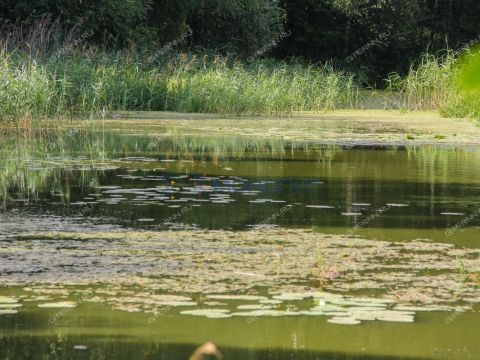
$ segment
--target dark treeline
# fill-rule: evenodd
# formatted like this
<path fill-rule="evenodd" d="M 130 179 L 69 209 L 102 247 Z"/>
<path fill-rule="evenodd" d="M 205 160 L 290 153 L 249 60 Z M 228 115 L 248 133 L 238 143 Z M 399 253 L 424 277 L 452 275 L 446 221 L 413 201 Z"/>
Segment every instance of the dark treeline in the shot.
<path fill-rule="evenodd" d="M 51 21 L 56 21 L 65 33 L 74 26 L 80 33 L 89 33 L 84 41 L 112 48 L 158 49 L 172 42 L 178 50 L 184 49 L 206 51 L 232 55 L 247 59 L 253 55 L 266 57 L 271 56 L 282 59 L 295 58 L 314 63 L 330 62 L 335 65 L 362 73 L 370 80 L 379 80 L 390 72 L 405 73 L 410 65 L 425 51 L 436 52 L 445 49 L 456 49 L 479 38 L 480 32 L 480 0 L 242 0 L 0 0 L 0 15 L 4 24 L 17 24 L 26 29 L 37 21 L 48 16 Z M 355 51 L 364 49 L 355 55 Z"/>

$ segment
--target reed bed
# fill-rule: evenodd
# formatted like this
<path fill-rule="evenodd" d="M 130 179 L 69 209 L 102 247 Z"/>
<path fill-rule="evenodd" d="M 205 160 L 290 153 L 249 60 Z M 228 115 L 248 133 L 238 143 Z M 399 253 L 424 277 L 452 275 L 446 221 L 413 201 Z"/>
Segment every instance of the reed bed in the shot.
<path fill-rule="evenodd" d="M 58 22 L 42 17 L 33 26 L 25 27 L 14 24 L 3 25 L 0 29 L 0 121 L 11 121 L 15 124 L 37 122 L 43 119 L 73 117 L 97 118 L 116 111 L 168 111 L 243 115 L 264 114 L 282 115 L 298 111 L 320 111 L 338 109 L 358 109 L 375 106 L 376 100 L 368 97 L 358 84 L 362 77 L 327 66 L 316 66 L 258 58 L 251 62 L 241 61 L 235 58 L 202 53 L 177 53 L 173 50 L 163 53 L 150 49 L 142 49 L 115 51 L 88 45 L 88 34 L 80 34 L 79 29 L 62 30 Z M 462 56 L 452 51 L 434 55 L 427 54 L 414 64 L 406 76 L 391 74 L 387 80 L 387 94 L 383 107 L 410 110 L 439 110 L 444 116 L 459 117 L 480 117 L 480 90 L 462 90 L 457 82 L 462 63 L 459 59 L 469 56 L 469 49 L 464 46 Z"/>
<path fill-rule="evenodd" d="M 402 101 L 401 107 L 407 110 L 438 110 L 443 116 L 450 117 L 461 117 L 480 118 L 480 90 L 469 90 L 467 91 L 459 86 L 459 75 L 462 70 L 463 60 L 468 57 L 477 55 L 467 52 L 460 57 L 452 51 L 448 51 L 444 53 L 435 55 L 429 54 L 425 54 L 418 63 L 413 65 L 406 76 L 402 77 L 397 74 L 391 74 L 387 80 L 388 84 L 387 89 L 392 92 L 400 93 Z"/>
<path fill-rule="evenodd" d="M 256 62 L 249 65 L 233 59 L 216 56 L 202 56 L 183 54 L 172 55 L 161 61 L 149 62 L 140 56 L 132 53 L 78 52 L 64 56 L 54 55 L 33 57 L 23 51 L 4 51 L 0 52 L 0 116 L 2 120 L 18 121 L 25 118 L 30 118 L 35 121 L 46 118 L 72 116 L 96 117 L 111 111 L 126 111 L 130 110 L 196 112 L 231 114 L 279 114 L 297 111 L 319 111 L 340 108 L 352 108 L 358 104 L 358 90 L 353 76 L 327 67 L 318 67 L 289 64 L 282 62 Z"/>

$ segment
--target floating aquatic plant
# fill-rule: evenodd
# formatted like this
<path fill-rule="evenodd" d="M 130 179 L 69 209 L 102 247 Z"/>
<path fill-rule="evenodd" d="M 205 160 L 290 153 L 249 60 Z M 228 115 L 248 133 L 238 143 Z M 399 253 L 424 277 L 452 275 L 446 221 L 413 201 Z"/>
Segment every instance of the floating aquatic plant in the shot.
<path fill-rule="evenodd" d="M 18 312 L 17 310 L 5 309 L 0 309 L 0 316 L 3 315 L 10 315 L 17 314 Z"/>
<path fill-rule="evenodd" d="M 48 303 L 38 304 L 37 306 L 41 308 L 75 308 L 77 305 L 73 302 L 67 301 L 63 301 L 65 302 L 60 302 Z"/>
<path fill-rule="evenodd" d="M 6 304 L 17 303 L 18 301 L 19 300 L 13 297 L 1 296 L 0 297 L 0 304 Z"/>

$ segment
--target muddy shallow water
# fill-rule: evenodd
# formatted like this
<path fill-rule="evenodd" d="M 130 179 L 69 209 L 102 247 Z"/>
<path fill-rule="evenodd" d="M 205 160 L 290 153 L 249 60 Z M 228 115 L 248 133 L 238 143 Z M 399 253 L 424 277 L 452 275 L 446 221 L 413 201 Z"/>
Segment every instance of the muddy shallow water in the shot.
<path fill-rule="evenodd" d="M 480 349 L 475 335 L 480 324 L 480 234 L 480 148 L 455 145 L 390 146 L 340 145 L 230 134 L 203 136 L 170 133 L 160 136 L 150 120 L 134 131 L 123 128 L 130 123 L 109 124 L 106 129 L 47 132 L 38 137 L 14 136 L 1 140 L 2 161 L 0 229 L 0 358 L 94 358 L 186 358 L 196 345 L 213 339 L 230 359 L 478 359 Z"/>

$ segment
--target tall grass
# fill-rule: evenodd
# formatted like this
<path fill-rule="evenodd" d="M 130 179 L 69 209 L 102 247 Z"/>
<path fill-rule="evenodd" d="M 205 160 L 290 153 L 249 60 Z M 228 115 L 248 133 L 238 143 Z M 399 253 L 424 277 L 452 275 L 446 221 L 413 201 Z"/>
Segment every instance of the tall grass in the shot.
<path fill-rule="evenodd" d="M 408 110 L 439 110 L 442 115 L 449 117 L 480 117 L 480 90 L 464 91 L 459 87 L 458 80 L 462 62 L 460 58 L 451 50 L 445 53 L 435 55 L 429 54 L 425 54 L 417 64 L 413 64 L 407 76 L 402 77 L 397 74 L 391 74 L 387 80 L 388 84 L 388 90 L 395 92 L 400 92 L 402 101 L 402 107 Z M 463 56 L 473 56 L 467 53 Z"/>
<path fill-rule="evenodd" d="M 23 51 L 4 51 L 0 52 L 0 115 L 3 120 L 17 120 L 27 117 L 34 119 L 70 115 L 97 116 L 103 112 L 118 110 L 143 110 L 222 113 L 229 114 L 262 113 L 286 113 L 294 111 L 314 111 L 355 106 L 358 100 L 358 92 L 353 76 L 328 68 L 295 65 L 278 62 L 268 64 L 260 62 L 247 65 L 235 60 L 216 56 L 211 57 L 182 54 L 171 55 L 168 61 L 149 63 L 137 54 L 129 53 L 109 53 L 91 50 L 87 52 L 76 52 L 67 56 L 54 55 L 33 57 Z"/>

